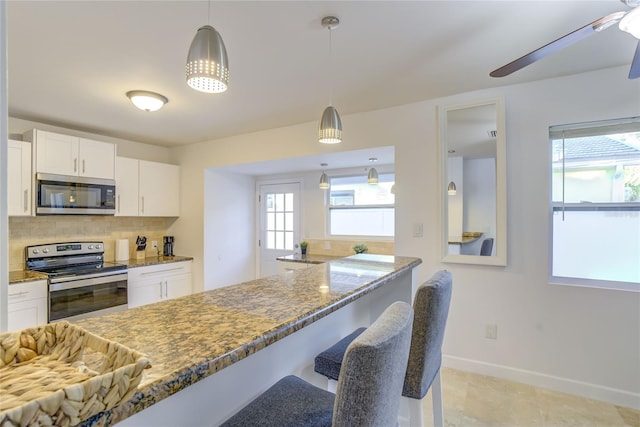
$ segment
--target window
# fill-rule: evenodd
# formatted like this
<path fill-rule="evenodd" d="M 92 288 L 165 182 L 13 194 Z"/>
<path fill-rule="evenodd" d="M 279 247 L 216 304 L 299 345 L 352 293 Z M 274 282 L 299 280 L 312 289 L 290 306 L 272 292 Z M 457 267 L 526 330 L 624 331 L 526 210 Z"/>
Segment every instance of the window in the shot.
<path fill-rule="evenodd" d="M 333 236 L 363 236 L 394 237 L 395 211 L 394 205 L 395 197 L 391 189 L 394 183 L 394 173 L 388 174 L 379 173 L 379 184 L 367 184 L 367 176 L 330 177 L 330 188 L 328 214 L 329 234 Z"/>
<path fill-rule="evenodd" d="M 550 127 L 551 167 L 551 282 L 640 291 L 640 117 L 626 119 Z"/>

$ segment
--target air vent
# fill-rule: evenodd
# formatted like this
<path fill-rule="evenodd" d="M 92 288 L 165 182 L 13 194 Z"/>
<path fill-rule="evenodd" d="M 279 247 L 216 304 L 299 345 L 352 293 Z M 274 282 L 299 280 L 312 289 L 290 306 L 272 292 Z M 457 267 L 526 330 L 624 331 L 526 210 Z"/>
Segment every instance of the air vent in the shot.
<path fill-rule="evenodd" d="M 490 130 L 486 132 L 490 138 L 496 138 L 497 136 L 497 130 Z"/>

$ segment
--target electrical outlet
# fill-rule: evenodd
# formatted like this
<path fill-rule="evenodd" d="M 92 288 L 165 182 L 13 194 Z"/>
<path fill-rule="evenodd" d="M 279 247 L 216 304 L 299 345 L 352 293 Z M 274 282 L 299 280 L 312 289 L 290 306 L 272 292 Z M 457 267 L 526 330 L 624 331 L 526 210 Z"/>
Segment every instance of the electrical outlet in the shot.
<path fill-rule="evenodd" d="M 155 240 L 151 242 L 151 248 L 156 249 L 158 248 L 157 240 L 156 242 Z"/>
<path fill-rule="evenodd" d="M 497 324 L 486 324 L 485 327 L 485 338 L 497 340 Z"/>

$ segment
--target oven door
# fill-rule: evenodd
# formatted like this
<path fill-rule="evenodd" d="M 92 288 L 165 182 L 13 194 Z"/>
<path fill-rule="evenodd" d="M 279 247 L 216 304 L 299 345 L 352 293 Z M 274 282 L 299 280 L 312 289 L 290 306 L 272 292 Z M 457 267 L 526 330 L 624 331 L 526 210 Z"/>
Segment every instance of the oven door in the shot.
<path fill-rule="evenodd" d="M 128 276 L 127 272 L 119 272 L 115 274 L 111 272 L 80 276 L 66 277 L 58 277 L 50 279 L 49 290 L 49 321 L 66 320 L 75 320 L 127 309 L 127 282 Z"/>

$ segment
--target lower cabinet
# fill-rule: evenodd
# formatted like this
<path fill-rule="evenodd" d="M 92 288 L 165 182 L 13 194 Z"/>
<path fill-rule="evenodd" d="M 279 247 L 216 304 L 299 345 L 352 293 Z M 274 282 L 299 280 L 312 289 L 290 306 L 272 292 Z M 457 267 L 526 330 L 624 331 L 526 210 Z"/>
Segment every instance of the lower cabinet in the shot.
<path fill-rule="evenodd" d="M 140 267 L 130 268 L 128 274 L 128 307 L 131 308 L 175 298 L 191 294 L 192 290 L 192 284 L 191 261 L 179 261 L 181 262 L 169 263 Z"/>
<path fill-rule="evenodd" d="M 301 262 L 280 261 L 280 259 L 278 262 L 278 269 L 279 273 L 281 273 L 289 271 L 301 269 L 305 269 L 311 266 L 312 264 Z"/>
<path fill-rule="evenodd" d="M 19 330 L 45 324 L 48 322 L 47 285 L 47 280 L 38 280 L 34 281 L 12 284 L 8 288 L 8 302 L 7 306 L 8 326 L 9 331 Z"/>

